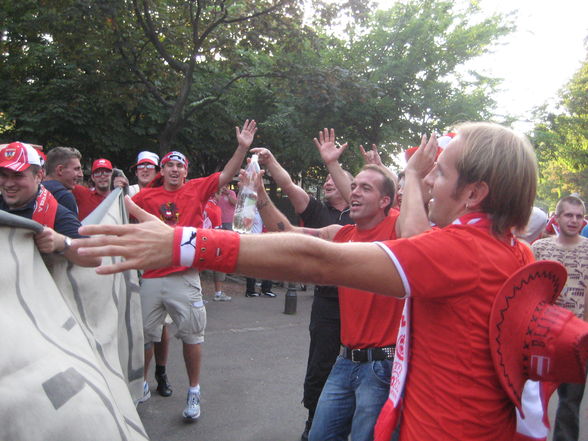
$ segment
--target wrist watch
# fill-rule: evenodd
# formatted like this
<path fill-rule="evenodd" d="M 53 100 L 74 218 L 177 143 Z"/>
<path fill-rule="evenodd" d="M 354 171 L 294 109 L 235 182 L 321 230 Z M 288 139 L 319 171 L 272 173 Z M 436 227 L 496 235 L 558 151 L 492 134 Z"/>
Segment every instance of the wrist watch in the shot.
<path fill-rule="evenodd" d="M 72 243 L 72 241 L 70 237 L 66 236 L 64 236 L 64 248 L 61 250 L 56 252 L 56 254 L 62 255 L 71 247 Z"/>

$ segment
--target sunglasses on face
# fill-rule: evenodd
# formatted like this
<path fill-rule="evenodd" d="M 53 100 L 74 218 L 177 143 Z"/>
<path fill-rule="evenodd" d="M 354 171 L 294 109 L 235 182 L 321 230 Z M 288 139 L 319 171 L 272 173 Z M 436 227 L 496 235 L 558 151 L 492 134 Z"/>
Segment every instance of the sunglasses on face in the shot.
<path fill-rule="evenodd" d="M 140 170 L 146 169 L 150 170 L 155 169 L 156 166 L 152 164 L 139 164 L 138 166 L 137 164 L 137 169 Z"/>
<path fill-rule="evenodd" d="M 98 177 L 103 176 L 107 176 L 112 174 L 112 171 L 110 170 L 98 170 L 94 172 L 93 171 L 92 175 Z"/>

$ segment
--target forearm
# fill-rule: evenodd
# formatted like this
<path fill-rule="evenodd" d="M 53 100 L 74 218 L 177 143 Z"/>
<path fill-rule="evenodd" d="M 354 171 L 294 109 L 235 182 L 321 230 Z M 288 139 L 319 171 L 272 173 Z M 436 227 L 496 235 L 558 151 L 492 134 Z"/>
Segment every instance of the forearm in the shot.
<path fill-rule="evenodd" d="M 300 213 L 304 211 L 308 205 L 309 197 L 306 191 L 292 181 L 291 177 L 288 173 L 275 159 L 268 161 L 267 168 L 270 173 L 272 178 L 276 183 L 288 197 L 295 210 L 296 213 Z"/>
<path fill-rule="evenodd" d="M 405 178 L 405 183 L 403 199 L 399 217 L 397 223 L 397 231 L 398 237 L 410 237 L 421 233 L 430 229 L 431 227 L 425 207 L 422 191 L 421 182 L 417 174 L 407 171 Z"/>
<path fill-rule="evenodd" d="M 219 189 L 232 181 L 233 177 L 237 175 L 242 165 L 248 150 L 248 146 L 238 145 L 238 146 L 233 155 L 225 165 L 223 169 L 219 178 Z"/>
<path fill-rule="evenodd" d="M 350 199 L 351 189 L 351 182 L 348 176 L 338 161 L 334 161 L 326 165 L 335 185 L 346 202 L 349 203 Z"/>
<path fill-rule="evenodd" d="M 268 231 L 275 232 L 293 231 L 294 227 L 282 212 L 280 212 L 271 200 L 264 189 L 260 189 L 258 192 L 257 208 L 262 218 L 264 224 Z"/>
<path fill-rule="evenodd" d="M 370 243 L 352 243 L 338 244 L 308 236 L 288 233 L 282 234 L 269 233 L 261 235 L 245 235 L 240 237 L 241 241 L 236 269 L 237 273 L 263 279 L 296 280 L 323 285 L 340 285 L 392 296 L 403 297 L 404 291 L 401 280 L 392 262 L 378 245 Z"/>

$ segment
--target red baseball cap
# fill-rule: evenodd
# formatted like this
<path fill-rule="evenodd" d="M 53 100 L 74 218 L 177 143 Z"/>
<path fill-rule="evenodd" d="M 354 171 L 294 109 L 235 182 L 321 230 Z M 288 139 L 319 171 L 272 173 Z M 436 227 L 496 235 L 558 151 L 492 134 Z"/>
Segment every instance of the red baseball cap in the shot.
<path fill-rule="evenodd" d="M 111 170 L 113 169 L 112 165 L 110 161 L 106 159 L 101 158 L 94 161 L 92 167 L 92 172 L 93 174 L 95 170 L 102 168 L 106 169 Z"/>
<path fill-rule="evenodd" d="M 492 359 L 501 384 L 513 402 L 522 414 L 521 398 L 525 383 L 528 379 L 536 381 L 559 383 L 584 383 L 586 378 L 586 363 L 588 359 L 588 323 L 578 318 L 570 311 L 553 304 L 565 285 L 567 274 L 565 267 L 554 261 L 538 261 L 521 268 L 506 281 L 495 298 L 491 312 L 489 334 Z"/>
<path fill-rule="evenodd" d="M 23 171 L 28 169 L 32 165 L 42 166 L 41 158 L 38 151 L 30 144 L 19 142 L 14 142 L 4 146 L 0 151 L 0 168 L 7 168 L 14 171 Z"/>

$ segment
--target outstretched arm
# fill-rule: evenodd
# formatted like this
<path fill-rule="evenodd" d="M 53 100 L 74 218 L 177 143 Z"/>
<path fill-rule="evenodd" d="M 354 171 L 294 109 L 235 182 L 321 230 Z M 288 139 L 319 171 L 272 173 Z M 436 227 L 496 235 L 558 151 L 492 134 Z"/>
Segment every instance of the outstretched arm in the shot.
<path fill-rule="evenodd" d="M 335 185 L 339 191 L 344 200 L 349 203 L 351 191 L 351 181 L 339 162 L 339 158 L 346 149 L 349 144 L 337 145 L 335 141 L 335 133 L 334 129 L 327 130 L 326 128 L 319 132 L 319 138 L 314 138 L 313 140 L 320 154 L 323 161 L 327 167 Z"/>
<path fill-rule="evenodd" d="M 236 126 L 236 136 L 238 141 L 238 145 L 233 155 L 226 164 L 220 176 L 219 180 L 218 189 L 231 182 L 234 176 L 237 174 L 252 143 L 257 129 L 256 122 L 253 120 L 246 120 L 241 130 Z"/>
<path fill-rule="evenodd" d="M 392 261 L 378 245 L 373 243 L 333 243 L 305 235 L 268 233 L 260 235 L 237 235 L 233 232 L 218 230 L 204 230 L 217 236 L 217 243 L 238 241 L 235 272 L 258 278 L 274 278 L 284 280 L 299 280 L 325 285 L 340 285 L 402 298 L 405 293 L 401 279 Z M 139 224 L 115 225 L 94 225 L 81 227 L 80 233 L 90 235 L 103 234 L 103 236 L 75 240 L 81 254 L 88 256 L 122 256 L 125 260 L 117 264 L 99 267 L 97 273 L 108 274 L 134 268 L 148 269 L 169 266 L 173 260 L 174 229 L 139 208 L 128 198 L 124 198 L 130 214 L 143 222 Z M 199 262 L 195 261 L 193 266 L 198 266 Z M 197 236 L 195 246 L 199 246 Z"/>
<path fill-rule="evenodd" d="M 294 183 L 288 173 L 276 159 L 270 150 L 266 148 L 255 148 L 250 151 L 259 155 L 259 163 L 267 168 L 276 183 L 288 197 L 296 213 L 299 214 L 305 211 L 308 205 L 310 197 L 309 196 L 304 189 Z"/>
<path fill-rule="evenodd" d="M 257 179 L 257 208 L 268 231 L 273 232 L 289 232 L 305 234 L 327 240 L 332 240 L 335 235 L 342 226 L 335 224 L 320 228 L 310 228 L 300 227 L 292 225 L 285 215 L 278 209 L 270 198 L 261 182 L 262 173 Z"/>

